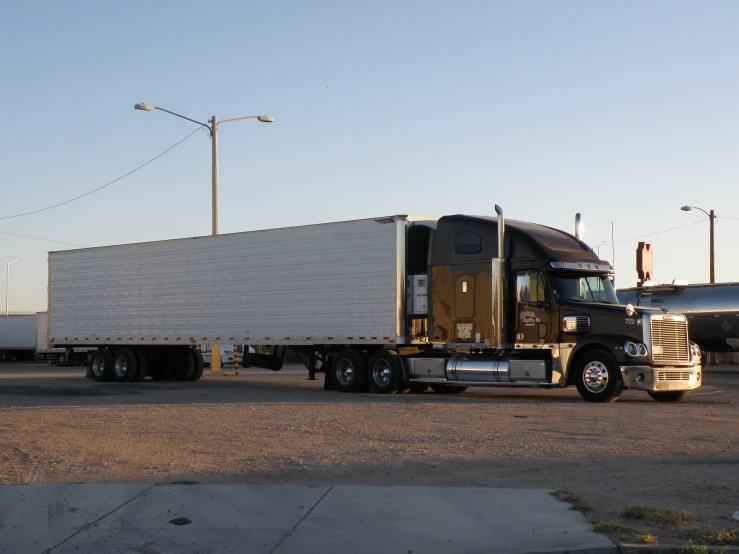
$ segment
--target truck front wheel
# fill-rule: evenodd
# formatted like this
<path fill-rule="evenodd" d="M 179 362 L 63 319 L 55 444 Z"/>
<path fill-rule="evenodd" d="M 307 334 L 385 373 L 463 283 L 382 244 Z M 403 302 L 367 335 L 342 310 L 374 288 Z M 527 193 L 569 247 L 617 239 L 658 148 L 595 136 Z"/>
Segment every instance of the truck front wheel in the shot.
<path fill-rule="evenodd" d="M 584 354 L 575 364 L 575 377 L 577 389 L 583 399 L 592 402 L 615 402 L 624 388 L 619 369 L 606 352 L 596 350 Z"/>
<path fill-rule="evenodd" d="M 655 400 L 659 402 L 677 402 L 681 400 L 687 396 L 690 391 L 670 391 L 658 392 L 648 391 L 648 394 Z"/>
<path fill-rule="evenodd" d="M 365 361 L 359 353 L 351 350 L 344 350 L 337 355 L 334 359 L 332 369 L 332 376 L 336 389 L 342 392 L 359 392 L 365 384 L 367 379 L 367 370 Z"/>

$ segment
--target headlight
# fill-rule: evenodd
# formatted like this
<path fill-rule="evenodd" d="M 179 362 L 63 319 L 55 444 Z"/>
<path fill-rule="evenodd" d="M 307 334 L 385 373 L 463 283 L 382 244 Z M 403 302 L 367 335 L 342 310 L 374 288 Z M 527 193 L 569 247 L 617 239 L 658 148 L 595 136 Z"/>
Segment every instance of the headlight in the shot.
<path fill-rule="evenodd" d="M 699 359 L 701 358 L 701 354 L 699 346 L 696 344 L 691 342 L 690 345 L 690 350 L 691 358 L 695 359 Z"/>
<path fill-rule="evenodd" d="M 627 341 L 624 345 L 624 350 L 627 355 L 634 357 L 642 357 L 647 356 L 648 352 L 647 348 L 644 344 Z"/>
<path fill-rule="evenodd" d="M 627 354 L 631 356 L 636 356 L 638 352 L 638 347 L 635 343 L 631 342 L 626 342 L 624 346 L 624 349 Z"/>

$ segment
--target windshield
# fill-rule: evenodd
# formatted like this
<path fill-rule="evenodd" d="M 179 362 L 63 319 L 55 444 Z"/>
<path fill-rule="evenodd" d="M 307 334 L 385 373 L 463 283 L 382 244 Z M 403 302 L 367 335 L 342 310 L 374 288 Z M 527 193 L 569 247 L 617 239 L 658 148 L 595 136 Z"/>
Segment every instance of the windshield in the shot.
<path fill-rule="evenodd" d="M 549 278 L 555 298 L 562 301 L 592 302 L 615 304 L 619 303 L 610 279 L 607 275 L 590 275 L 559 273 L 550 273 Z"/>

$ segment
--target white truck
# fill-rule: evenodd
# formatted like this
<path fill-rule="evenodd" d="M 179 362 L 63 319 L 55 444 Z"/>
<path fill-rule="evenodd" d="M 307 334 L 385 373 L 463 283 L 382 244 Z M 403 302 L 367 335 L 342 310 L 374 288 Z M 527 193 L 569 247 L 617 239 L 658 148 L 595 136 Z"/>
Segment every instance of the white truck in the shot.
<path fill-rule="evenodd" d="M 92 347 L 89 370 L 96 381 L 157 379 L 198 380 L 205 364 L 197 345 L 259 345 L 259 353 L 245 353 L 241 365 L 280 370 L 288 347 L 303 361 L 311 376 L 323 371 L 325 387 L 347 392 L 395 393 L 431 389 L 438 393 L 458 393 L 470 386 L 531 387 L 576 387 L 583 398 L 595 402 L 613 402 L 624 388 L 645 390 L 657 401 L 677 401 L 701 384 L 700 349 L 688 339 L 687 318 L 661 310 L 619 305 L 609 277 L 613 268 L 576 237 L 545 226 L 518 221 L 504 221 L 502 210 L 496 205 L 497 218 L 457 215 L 434 219 L 404 215 L 249 232 L 49 253 L 50 346 L 71 348 Z"/>

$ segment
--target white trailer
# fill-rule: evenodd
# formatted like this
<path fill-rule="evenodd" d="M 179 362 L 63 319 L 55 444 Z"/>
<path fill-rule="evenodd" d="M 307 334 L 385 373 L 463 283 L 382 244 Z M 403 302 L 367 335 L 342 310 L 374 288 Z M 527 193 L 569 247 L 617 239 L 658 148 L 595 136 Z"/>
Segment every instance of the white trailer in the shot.
<path fill-rule="evenodd" d="M 6 316 L 0 316 L 0 361 L 25 360 L 32 360 L 36 346 L 36 331 L 35 314 L 13 314 Z"/>
<path fill-rule="evenodd" d="M 405 325 L 405 294 L 406 228 L 409 222 L 426 219 L 404 216 L 387 217 L 289 228 L 56 252 L 49 253 L 49 344 L 53 347 L 97 347 L 104 353 L 94 377 L 123 380 L 142 379 L 145 372 L 157 379 L 194 379 L 202 373 L 202 355 L 192 354 L 194 345 L 233 344 L 308 347 L 315 345 L 402 345 L 410 342 Z"/>

